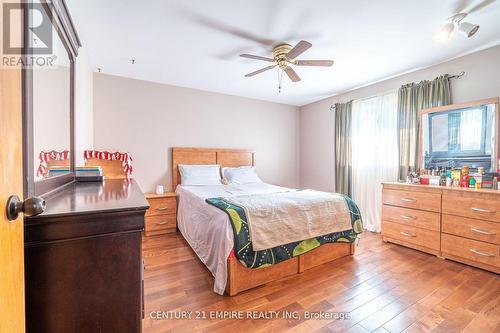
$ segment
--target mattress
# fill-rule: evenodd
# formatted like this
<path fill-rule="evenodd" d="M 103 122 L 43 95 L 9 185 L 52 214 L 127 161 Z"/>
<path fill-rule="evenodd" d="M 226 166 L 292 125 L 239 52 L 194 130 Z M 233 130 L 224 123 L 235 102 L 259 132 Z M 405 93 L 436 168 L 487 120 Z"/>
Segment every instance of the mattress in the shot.
<path fill-rule="evenodd" d="M 265 183 L 254 183 L 239 185 L 178 186 L 176 190 L 179 200 L 177 215 L 179 230 L 199 258 L 207 267 L 215 278 L 214 291 L 222 296 L 225 290 L 227 281 L 227 259 L 234 246 L 233 230 L 228 215 L 219 209 L 205 202 L 207 198 L 240 196 L 241 195 L 284 192 L 290 189 Z"/>

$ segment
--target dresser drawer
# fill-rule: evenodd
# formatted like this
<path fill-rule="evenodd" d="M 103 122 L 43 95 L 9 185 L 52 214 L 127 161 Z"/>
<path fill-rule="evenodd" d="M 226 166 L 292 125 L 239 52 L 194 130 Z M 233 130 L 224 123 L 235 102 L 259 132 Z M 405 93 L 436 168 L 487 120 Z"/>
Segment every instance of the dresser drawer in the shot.
<path fill-rule="evenodd" d="M 469 194 L 468 196 L 463 195 L 443 194 L 443 213 L 491 221 L 500 222 L 500 195 L 498 200 L 490 199 L 486 199 L 479 196 Z"/>
<path fill-rule="evenodd" d="M 440 232 L 440 214 L 435 212 L 431 212 L 387 205 L 383 205 L 382 210 L 382 219 L 385 221 L 399 223 L 404 225 L 417 227 L 436 231 Z"/>
<path fill-rule="evenodd" d="M 404 191 L 388 189 L 383 189 L 383 204 L 395 206 L 404 207 L 435 212 L 441 212 L 441 194 L 437 193 L 429 193 L 408 191 Z"/>
<path fill-rule="evenodd" d="M 168 214 L 166 215 L 160 215 L 150 216 L 145 218 L 145 230 L 146 236 L 175 232 L 176 230 L 176 214 Z"/>
<path fill-rule="evenodd" d="M 446 234 L 442 234 L 442 239 L 441 248 L 443 255 L 449 254 L 449 255 L 489 265 L 500 269 L 500 253 L 499 255 L 500 246 L 468 239 L 461 237 Z"/>
<path fill-rule="evenodd" d="M 484 221 L 475 219 L 443 214 L 442 225 L 442 232 L 472 239 L 500 245 L 500 223 Z"/>
<path fill-rule="evenodd" d="M 440 233 L 437 231 L 413 227 L 387 221 L 383 220 L 382 223 L 382 235 L 389 238 L 404 241 L 402 242 L 413 244 L 434 250 L 439 251 L 440 247 Z"/>
<path fill-rule="evenodd" d="M 161 197 L 159 198 L 148 198 L 148 200 L 150 207 L 146 212 L 145 216 L 151 216 L 167 214 L 176 214 L 176 197 Z"/>

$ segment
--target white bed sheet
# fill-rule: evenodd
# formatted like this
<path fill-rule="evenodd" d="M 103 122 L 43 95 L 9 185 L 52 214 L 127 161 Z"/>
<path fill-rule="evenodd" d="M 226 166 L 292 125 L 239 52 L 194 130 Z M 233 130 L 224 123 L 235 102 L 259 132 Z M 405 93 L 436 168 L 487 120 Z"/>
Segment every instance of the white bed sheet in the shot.
<path fill-rule="evenodd" d="M 178 186 L 176 190 L 179 200 L 177 215 L 178 227 L 183 236 L 201 260 L 211 272 L 215 279 L 214 286 L 214 292 L 221 295 L 225 292 L 227 278 L 227 259 L 234 246 L 232 227 L 229 218 L 225 212 L 205 202 L 206 198 L 223 197 L 229 197 L 241 195 L 264 193 L 273 193 L 289 191 L 290 189 L 265 183 L 254 183 L 238 185 Z"/>

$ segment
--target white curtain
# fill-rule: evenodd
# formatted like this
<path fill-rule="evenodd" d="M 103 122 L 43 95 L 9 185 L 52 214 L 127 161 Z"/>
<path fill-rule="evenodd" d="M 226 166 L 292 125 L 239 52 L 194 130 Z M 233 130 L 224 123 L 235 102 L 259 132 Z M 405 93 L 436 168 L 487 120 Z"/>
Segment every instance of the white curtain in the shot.
<path fill-rule="evenodd" d="M 387 181 L 396 181 L 398 177 L 398 169 L 399 161 L 398 157 L 397 126 L 397 91 L 365 99 L 353 101 L 352 108 L 352 197 L 359 207 L 362 215 L 365 227 L 368 231 L 380 232 L 381 228 L 382 182 Z"/>

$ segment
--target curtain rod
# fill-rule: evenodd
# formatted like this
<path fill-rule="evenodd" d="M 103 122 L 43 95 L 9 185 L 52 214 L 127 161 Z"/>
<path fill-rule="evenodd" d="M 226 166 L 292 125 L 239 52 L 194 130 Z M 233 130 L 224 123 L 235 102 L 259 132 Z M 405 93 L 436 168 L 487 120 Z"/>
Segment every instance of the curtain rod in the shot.
<path fill-rule="evenodd" d="M 465 75 L 466 74 L 465 71 L 461 71 L 461 72 L 455 75 L 452 75 L 447 78 L 449 79 L 458 79 Z"/>
<path fill-rule="evenodd" d="M 465 75 L 466 73 L 465 71 L 461 71 L 460 73 L 453 75 L 448 76 L 448 79 L 459 79 Z M 330 111 L 335 111 L 336 108 L 335 105 L 331 105 L 330 107 Z"/>

